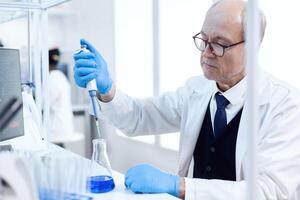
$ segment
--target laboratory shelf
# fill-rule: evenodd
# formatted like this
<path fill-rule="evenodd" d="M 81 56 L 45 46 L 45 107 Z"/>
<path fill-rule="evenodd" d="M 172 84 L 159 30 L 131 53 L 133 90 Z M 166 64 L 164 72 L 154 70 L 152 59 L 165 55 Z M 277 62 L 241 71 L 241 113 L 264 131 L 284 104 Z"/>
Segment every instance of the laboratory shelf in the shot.
<path fill-rule="evenodd" d="M 70 1 L 68 0 L 0 0 L 0 7 L 3 8 L 12 8 L 17 9 L 15 8 L 24 9 L 39 9 L 43 10 L 56 6 L 65 2 Z"/>
<path fill-rule="evenodd" d="M 27 16 L 28 13 L 21 10 L 16 11 L 8 10 L 1 10 L 1 7 L 0 9 L 0 24 L 20 18 Z"/>
<path fill-rule="evenodd" d="M 0 24 L 3 23 L 17 19 L 23 17 L 28 16 L 28 11 L 31 10 L 47 10 L 47 9 L 64 3 L 69 1 L 71 0 L 38 0 L 40 1 L 34 0 L 0 0 Z M 64 14 L 65 16 L 67 13 L 59 11 L 59 9 L 56 13 L 55 10 L 49 13 L 53 15 L 53 13 L 60 16 Z"/>

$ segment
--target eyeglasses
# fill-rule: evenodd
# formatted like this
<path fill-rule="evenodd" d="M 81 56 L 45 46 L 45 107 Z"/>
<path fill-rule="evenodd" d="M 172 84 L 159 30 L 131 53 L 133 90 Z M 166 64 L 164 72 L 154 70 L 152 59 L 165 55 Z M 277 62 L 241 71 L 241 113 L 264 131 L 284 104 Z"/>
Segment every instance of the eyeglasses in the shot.
<path fill-rule="evenodd" d="M 194 42 L 197 48 L 198 49 L 202 52 L 205 51 L 206 47 L 207 49 L 207 45 L 211 51 L 215 56 L 222 57 L 224 54 L 226 49 L 237 45 L 245 42 L 245 40 L 229 45 L 228 46 L 219 44 L 219 43 L 212 42 L 208 42 L 208 41 L 200 37 L 201 32 L 193 36 Z"/>

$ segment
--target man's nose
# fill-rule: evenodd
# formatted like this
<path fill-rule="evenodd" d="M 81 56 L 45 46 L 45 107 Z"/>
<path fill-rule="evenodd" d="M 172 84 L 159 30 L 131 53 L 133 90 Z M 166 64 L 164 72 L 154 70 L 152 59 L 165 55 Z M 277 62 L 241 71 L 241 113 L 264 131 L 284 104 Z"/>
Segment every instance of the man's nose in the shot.
<path fill-rule="evenodd" d="M 207 45 L 202 54 L 203 56 L 208 57 L 214 57 L 215 56 L 212 50 L 212 46 L 211 48 L 210 44 L 207 44 Z"/>

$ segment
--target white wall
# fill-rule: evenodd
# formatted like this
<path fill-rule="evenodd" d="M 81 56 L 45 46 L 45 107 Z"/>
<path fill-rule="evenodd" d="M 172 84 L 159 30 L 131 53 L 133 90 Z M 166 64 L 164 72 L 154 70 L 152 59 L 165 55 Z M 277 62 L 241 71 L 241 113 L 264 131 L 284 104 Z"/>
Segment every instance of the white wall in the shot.
<path fill-rule="evenodd" d="M 300 13 L 299 11 L 300 1 L 296 0 L 276 1 L 260 0 L 260 5 L 266 16 L 267 20 L 267 27 L 264 40 L 263 41 L 260 53 L 260 63 L 263 68 L 277 77 L 287 82 L 300 89 L 300 81 L 299 77 L 300 69 L 297 58 L 299 57 L 300 33 L 299 21 Z"/>

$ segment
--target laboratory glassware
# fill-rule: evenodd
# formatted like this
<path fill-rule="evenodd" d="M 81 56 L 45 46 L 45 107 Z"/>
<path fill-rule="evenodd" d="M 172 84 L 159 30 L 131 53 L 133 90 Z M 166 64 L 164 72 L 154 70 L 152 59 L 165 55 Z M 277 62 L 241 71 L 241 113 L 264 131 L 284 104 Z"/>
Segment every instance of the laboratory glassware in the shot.
<path fill-rule="evenodd" d="M 108 158 L 106 150 L 106 140 L 104 139 L 93 139 L 92 144 L 93 142 L 93 152 L 91 161 L 90 174 L 88 178 L 87 179 L 87 191 L 93 193 L 101 193 L 108 192 L 114 189 L 115 185 L 112 175 L 111 168 Z"/>

